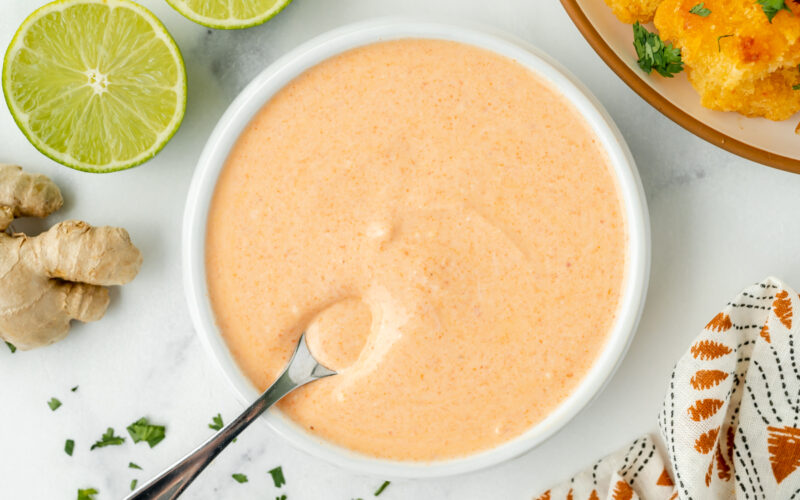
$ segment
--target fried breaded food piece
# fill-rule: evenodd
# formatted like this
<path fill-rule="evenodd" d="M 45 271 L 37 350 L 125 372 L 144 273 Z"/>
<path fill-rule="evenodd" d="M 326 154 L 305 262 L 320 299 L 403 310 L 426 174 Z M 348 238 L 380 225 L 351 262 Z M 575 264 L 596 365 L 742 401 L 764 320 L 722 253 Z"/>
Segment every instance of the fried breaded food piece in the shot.
<path fill-rule="evenodd" d="M 610 7 L 619 20 L 625 23 L 632 24 L 636 22 L 645 23 L 650 22 L 653 18 L 657 8 L 662 0 L 605 0 L 606 4 Z"/>
<path fill-rule="evenodd" d="M 800 90 L 793 90 L 791 86 L 800 84 L 800 5 L 792 0 L 787 0 L 786 4 L 793 12 L 779 11 L 771 24 L 759 4 L 752 0 L 705 0 L 705 7 L 712 12 L 705 18 L 689 12 L 697 0 L 664 0 L 657 9 L 654 21 L 662 39 L 668 40 L 681 49 L 689 80 L 701 96 L 702 106 L 721 111 L 736 111 L 748 116 L 760 116 L 775 120 L 785 120 L 800 110 Z"/>

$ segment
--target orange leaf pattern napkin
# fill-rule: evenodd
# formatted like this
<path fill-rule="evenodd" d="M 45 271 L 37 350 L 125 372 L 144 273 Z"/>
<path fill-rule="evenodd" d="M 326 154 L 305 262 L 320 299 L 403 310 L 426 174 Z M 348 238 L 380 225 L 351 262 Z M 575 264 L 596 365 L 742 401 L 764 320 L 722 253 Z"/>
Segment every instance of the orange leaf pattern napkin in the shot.
<path fill-rule="evenodd" d="M 800 500 L 800 333 L 800 298 L 796 292 L 774 277 L 745 289 L 711 320 L 677 364 L 672 374 L 659 420 L 660 437 L 645 437 L 635 441 L 628 447 L 599 461 L 591 468 L 539 496 L 539 500 L 602 500 L 745 499 Z"/>

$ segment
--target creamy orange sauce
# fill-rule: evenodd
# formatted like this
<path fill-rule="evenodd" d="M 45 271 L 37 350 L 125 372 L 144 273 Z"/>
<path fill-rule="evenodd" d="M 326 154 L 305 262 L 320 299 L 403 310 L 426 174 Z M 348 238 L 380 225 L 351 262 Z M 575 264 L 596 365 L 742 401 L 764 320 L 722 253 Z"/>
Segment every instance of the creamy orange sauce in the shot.
<path fill-rule="evenodd" d="M 428 40 L 402 40 L 371 45 L 339 55 L 307 71 L 268 101 L 235 144 L 219 179 L 209 215 L 206 251 L 209 293 L 219 328 L 240 367 L 259 389 L 265 389 L 282 369 L 302 332 L 308 328 L 312 353 L 342 372 L 298 390 L 281 402 L 280 409 L 300 425 L 327 440 L 368 455 L 403 460 L 434 460 L 466 455 L 511 440 L 543 419 L 575 389 L 603 348 L 618 307 L 626 259 L 627 236 L 621 203 L 605 152 L 585 122 L 568 101 L 524 67 L 499 55 L 457 43 Z"/>

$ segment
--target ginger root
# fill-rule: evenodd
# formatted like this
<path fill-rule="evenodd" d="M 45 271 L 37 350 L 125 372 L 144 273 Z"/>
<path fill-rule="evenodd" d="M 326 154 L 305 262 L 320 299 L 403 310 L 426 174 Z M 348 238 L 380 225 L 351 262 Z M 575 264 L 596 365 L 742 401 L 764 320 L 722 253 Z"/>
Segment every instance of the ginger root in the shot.
<path fill-rule="evenodd" d="M 72 318 L 85 322 L 99 320 L 104 314 L 109 303 L 109 294 L 106 286 L 124 284 L 131 281 L 137 274 L 142 262 L 141 252 L 132 244 L 128 234 L 124 229 L 111 227 L 93 227 L 84 222 L 71 220 L 59 223 L 40 235 L 31 238 L 25 234 L 0 232 L 0 338 L 24 350 L 51 344 L 67 336 Z M 0 164 L 0 231 L 4 231 L 14 217 L 27 216 L 44 217 L 62 207 L 63 201 L 59 188 L 46 176 L 24 173 L 20 167 Z"/>

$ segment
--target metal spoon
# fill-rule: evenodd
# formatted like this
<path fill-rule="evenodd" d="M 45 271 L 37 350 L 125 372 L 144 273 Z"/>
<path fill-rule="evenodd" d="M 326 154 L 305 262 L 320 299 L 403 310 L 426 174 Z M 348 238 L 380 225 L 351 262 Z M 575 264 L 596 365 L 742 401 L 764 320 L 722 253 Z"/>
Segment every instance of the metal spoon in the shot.
<path fill-rule="evenodd" d="M 148 482 L 128 496 L 125 500 L 171 500 L 177 498 L 219 453 L 251 423 L 269 408 L 290 392 L 297 388 L 316 380 L 336 374 L 336 372 L 321 365 L 309 351 L 304 332 L 300 339 L 291 360 L 276 381 L 253 403 L 239 416 L 223 428 L 215 435 L 188 455 L 161 474 Z"/>

